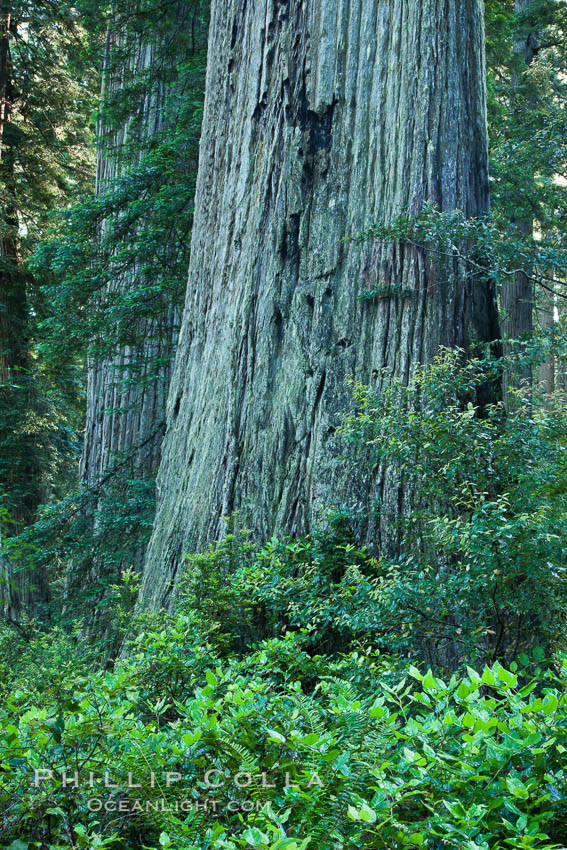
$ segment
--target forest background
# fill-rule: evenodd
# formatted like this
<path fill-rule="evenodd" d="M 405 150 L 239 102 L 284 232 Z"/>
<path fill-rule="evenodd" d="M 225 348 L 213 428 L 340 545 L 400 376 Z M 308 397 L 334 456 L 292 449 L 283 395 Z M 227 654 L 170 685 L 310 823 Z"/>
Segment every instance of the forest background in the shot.
<path fill-rule="evenodd" d="M 150 538 L 157 552 L 156 483 L 168 418 L 168 394 L 184 312 L 205 97 L 210 6 L 201 0 L 116 0 L 112 2 L 0 2 L 0 489 L 1 847 L 237 848 L 372 847 L 560 848 L 566 846 L 567 669 L 566 642 L 567 476 L 566 352 L 567 244 L 566 4 L 558 0 L 486 0 L 485 11 L 491 211 L 479 217 L 429 204 L 341 236 L 349 244 L 413 245 L 427 252 L 440 274 L 480 278 L 498 297 L 499 331 L 468 346 L 443 347 L 385 386 L 352 379 L 336 424 L 336 458 L 357 486 L 347 499 L 325 486 L 321 521 L 288 529 L 251 527 L 234 496 L 222 521 L 223 535 L 181 552 L 182 569 L 160 581 L 145 565 Z M 374 281 L 355 298 L 365 309 L 412 297 L 405 282 Z M 206 768 L 224 777 L 212 807 Z M 75 773 L 96 775 L 95 790 L 66 780 Z M 404 493 L 393 510 L 384 492 Z M 289 775 L 285 786 L 261 778 Z M 146 807 L 162 797 L 169 807 Z M 167 772 L 184 779 L 165 784 Z"/>

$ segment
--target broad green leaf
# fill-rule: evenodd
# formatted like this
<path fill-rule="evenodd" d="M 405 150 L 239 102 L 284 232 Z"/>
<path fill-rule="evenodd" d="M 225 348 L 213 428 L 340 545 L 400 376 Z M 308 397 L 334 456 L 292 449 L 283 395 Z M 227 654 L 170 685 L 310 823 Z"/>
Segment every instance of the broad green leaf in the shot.
<path fill-rule="evenodd" d="M 209 685 L 214 688 L 218 685 L 218 680 L 215 674 L 211 670 L 207 670 L 205 676 L 206 674 L 206 680 Z"/>

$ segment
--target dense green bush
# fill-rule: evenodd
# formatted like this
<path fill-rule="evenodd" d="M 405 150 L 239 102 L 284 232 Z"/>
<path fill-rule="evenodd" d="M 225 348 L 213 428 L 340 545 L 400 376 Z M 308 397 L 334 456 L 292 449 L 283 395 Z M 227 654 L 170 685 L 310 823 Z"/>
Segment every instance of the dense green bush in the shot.
<path fill-rule="evenodd" d="M 360 642 L 453 671 L 465 661 L 510 663 L 537 644 L 549 651 L 565 645 L 567 537 L 567 412 L 562 398 L 538 400 L 506 411 L 501 403 L 479 405 L 475 399 L 502 365 L 478 360 L 462 362 L 460 352 L 444 352 L 431 366 L 420 368 L 408 388 L 396 382 L 378 396 L 362 385 L 354 388 L 358 406 L 343 428 L 354 476 L 370 494 L 369 501 L 332 513 L 327 526 L 306 539 L 272 540 L 255 549 L 244 532 L 231 533 L 207 553 L 188 559 L 188 579 L 180 601 L 185 610 L 202 612 L 202 624 L 214 624 L 226 647 L 243 650 L 257 639 L 281 636 L 289 627 L 307 630 L 312 652 L 350 651 Z M 379 469 L 387 469 L 391 481 L 398 482 L 405 495 L 405 510 L 401 517 L 372 490 Z M 378 537 L 383 527 L 396 537 L 395 555 Z M 365 522 L 368 548 L 358 546 L 356 533 Z"/>
<path fill-rule="evenodd" d="M 289 848 L 468 848 L 548 848 L 564 846 L 567 836 L 564 755 L 567 744 L 567 663 L 508 671 L 498 664 L 445 681 L 413 667 L 402 668 L 389 658 L 356 652 L 336 659 L 306 654 L 307 637 L 297 632 L 263 643 L 245 658 L 220 660 L 199 638 L 189 617 L 180 616 L 137 638 L 130 659 L 111 672 L 94 675 L 78 665 L 44 666 L 40 678 L 29 675 L 5 700 L 0 714 L 2 846 L 17 849 L 115 846 L 125 848 Z M 289 655 L 296 660 L 290 677 Z"/>
<path fill-rule="evenodd" d="M 505 411 L 503 403 L 479 404 L 500 364 L 476 360 L 463 361 L 460 351 L 443 352 L 431 366 L 420 368 L 408 387 L 394 383 L 378 396 L 361 386 L 356 387 L 358 410 L 347 422 L 345 432 L 356 448 L 359 462 L 387 470 L 411 497 L 400 520 L 376 497 L 372 511 L 377 527 L 398 525 L 398 553 L 393 559 L 384 552 L 372 593 L 392 648 L 424 651 L 431 662 L 461 662 L 474 657 L 511 661 L 533 640 L 553 647 L 564 642 L 566 583 L 567 414 L 563 398 L 536 398 Z"/>

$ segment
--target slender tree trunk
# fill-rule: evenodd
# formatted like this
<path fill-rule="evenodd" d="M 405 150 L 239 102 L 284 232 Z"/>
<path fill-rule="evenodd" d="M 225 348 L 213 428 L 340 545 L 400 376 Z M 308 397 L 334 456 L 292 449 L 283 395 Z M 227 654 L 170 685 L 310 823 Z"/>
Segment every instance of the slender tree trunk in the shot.
<path fill-rule="evenodd" d="M 12 36 L 10 32 L 12 23 L 10 7 L 3 2 L 0 13 L 0 26 L 2 31 L 0 37 L 0 161 L 2 157 L 4 145 L 4 134 L 6 123 L 9 121 L 13 97 L 13 83 L 11 77 L 10 37 Z"/>
<path fill-rule="evenodd" d="M 29 274 L 24 267 L 21 256 L 15 180 L 17 145 L 21 139 L 12 122 L 16 91 L 11 54 L 11 40 L 17 35 L 17 21 L 11 14 L 10 5 L 3 2 L 0 15 L 0 188 L 1 195 L 0 224 L 0 606 L 5 617 L 10 621 L 18 620 L 23 613 L 33 614 L 39 604 L 49 599 L 49 589 L 45 571 L 27 563 L 26 554 L 10 544 L 34 519 L 43 495 L 40 470 L 33 437 L 34 399 L 28 318 L 28 300 Z"/>
<path fill-rule="evenodd" d="M 209 66 L 189 282 L 179 349 L 168 405 L 168 428 L 158 482 L 159 507 L 141 589 L 141 604 L 155 608 L 168 603 L 184 556 L 223 534 L 224 518 L 235 510 L 260 539 L 275 533 L 303 534 L 331 505 L 349 497 L 352 481 L 338 459 L 337 423 L 350 401 L 344 378 L 354 376 L 377 386 L 394 375 L 408 381 L 417 364 L 430 361 L 442 345 L 467 347 L 497 337 L 499 332 L 491 283 L 471 279 L 463 265 L 449 260 L 443 274 L 434 258 L 418 247 L 369 242 L 361 246 L 344 240 L 376 221 L 391 223 L 404 209 L 416 213 L 429 200 L 445 211 L 459 209 L 470 218 L 488 212 L 488 189 L 483 10 L 482 0 L 424 0 L 420 3 L 340 0 L 332 5 L 324 0 L 213 0 Z M 404 501 L 403 489 L 385 476 L 380 483 L 383 502 L 395 508 Z M 365 302 L 358 297 L 377 286 L 390 294 Z M 380 545 L 393 531 L 385 522 L 377 531 Z"/>
<path fill-rule="evenodd" d="M 543 289 L 538 293 L 537 304 L 539 315 L 539 323 L 543 329 L 549 329 L 553 328 L 556 322 L 555 314 L 558 307 L 556 303 L 556 298 L 553 293 Z M 555 354 L 551 354 L 539 365 L 539 385 L 543 393 L 550 396 L 556 390 L 557 376 L 557 366 Z"/>
<path fill-rule="evenodd" d="M 564 357 L 554 358 L 553 388 L 558 391 L 562 395 L 564 399 L 567 399 L 567 366 L 566 366 Z M 559 316 L 559 322 L 565 321 L 565 309 L 562 305 L 562 299 L 558 299 L 558 303 L 557 307 Z"/>
<path fill-rule="evenodd" d="M 503 283 L 501 295 L 501 307 L 503 316 L 502 327 L 504 338 L 511 341 L 504 344 L 504 354 L 510 354 L 516 350 L 515 341 L 529 338 L 533 330 L 533 315 L 534 289 L 531 277 L 531 268 L 519 271 Z M 537 39 L 535 33 L 529 32 L 514 46 L 519 68 L 514 73 L 515 98 L 522 98 L 521 90 L 525 69 L 531 65 L 537 53 Z M 531 369 L 528 367 L 507 369 L 504 373 L 504 397 L 508 405 L 513 401 L 511 391 L 522 386 L 529 390 L 532 380 Z M 516 223 L 519 235 L 532 240 L 534 225 L 533 216 L 528 213 L 518 219 Z M 525 12 L 532 4 L 534 0 L 515 0 L 515 8 L 517 15 Z M 523 105 L 528 110 L 535 105 L 535 95 L 531 91 Z M 534 175 L 531 175 L 525 188 L 527 195 Z"/>

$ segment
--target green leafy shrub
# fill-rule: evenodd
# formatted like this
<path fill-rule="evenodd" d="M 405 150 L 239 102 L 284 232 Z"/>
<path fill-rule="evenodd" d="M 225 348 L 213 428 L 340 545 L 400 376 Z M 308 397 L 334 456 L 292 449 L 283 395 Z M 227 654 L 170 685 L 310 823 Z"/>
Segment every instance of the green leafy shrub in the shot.
<path fill-rule="evenodd" d="M 296 633 L 266 642 L 245 658 L 220 661 L 197 637 L 187 617 L 180 616 L 137 638 L 131 657 L 111 672 L 87 676 L 84 670 L 67 668 L 63 677 L 43 668 L 44 687 L 29 677 L 3 701 L 0 731 L 2 846 L 53 848 L 114 846 L 124 848 L 288 848 L 457 848 L 499 850 L 511 847 L 550 850 L 564 845 L 567 801 L 563 760 L 567 743 L 567 663 L 559 659 L 554 667 L 508 671 L 498 664 L 445 681 L 413 667 L 402 669 L 386 657 L 354 653 L 340 659 L 304 654 L 306 636 Z M 295 677 L 282 677 L 290 650 L 296 654 Z"/>
<path fill-rule="evenodd" d="M 501 403 L 478 405 L 477 396 L 498 373 L 503 364 L 479 360 L 464 361 L 460 352 L 444 352 L 429 366 L 420 368 L 409 386 L 394 382 L 379 395 L 360 385 L 354 387 L 357 409 L 343 425 L 347 450 L 362 491 L 370 491 L 370 502 L 331 513 L 328 524 L 305 539 L 273 539 L 258 547 L 232 533 L 207 553 L 189 558 L 188 581 L 181 595 L 183 610 L 201 613 L 201 625 L 216 623 L 217 632 L 224 635 L 225 648 L 245 652 L 255 641 L 282 636 L 288 629 L 305 630 L 312 653 L 349 652 L 359 644 L 423 660 L 433 667 L 453 670 L 469 660 L 509 663 L 536 644 L 551 652 L 565 642 L 567 527 L 567 414 L 562 398 L 548 398 L 506 411 Z M 397 497 L 393 505 L 371 492 L 377 471 L 385 471 L 405 495 L 405 507 L 400 517 Z M 372 546 L 367 549 L 356 542 L 364 533 Z"/>
<path fill-rule="evenodd" d="M 563 400 L 548 398 L 506 411 L 501 403 L 478 405 L 477 395 L 496 373 L 497 364 L 479 360 L 463 362 L 460 351 L 443 352 L 431 366 L 419 368 L 409 387 L 395 381 L 378 396 L 364 386 L 356 385 L 357 411 L 346 421 L 345 434 L 353 446 L 356 462 L 370 468 L 386 470 L 409 497 L 401 517 L 377 496 L 370 508 L 370 518 L 378 529 L 396 529 L 397 552 L 392 558 L 387 549 L 381 553 L 378 574 L 370 593 L 373 608 L 382 625 L 378 627 L 392 650 L 418 652 L 434 663 L 456 664 L 472 657 L 512 660 L 533 641 L 552 647 L 564 641 L 566 582 L 567 417 Z"/>
<path fill-rule="evenodd" d="M 186 577 L 181 585 L 177 608 L 198 615 L 201 629 L 214 627 L 223 636 L 225 647 L 244 652 L 261 639 L 284 636 L 288 629 L 305 629 L 312 652 L 347 650 L 355 633 L 367 634 L 367 628 L 357 626 L 357 611 L 370 587 L 365 575 L 375 565 L 365 550 L 357 547 L 348 516 L 338 512 L 331 515 L 327 527 L 315 532 L 311 538 L 287 539 L 273 538 L 261 547 L 249 540 L 249 532 L 230 533 L 206 553 L 188 558 Z"/>

